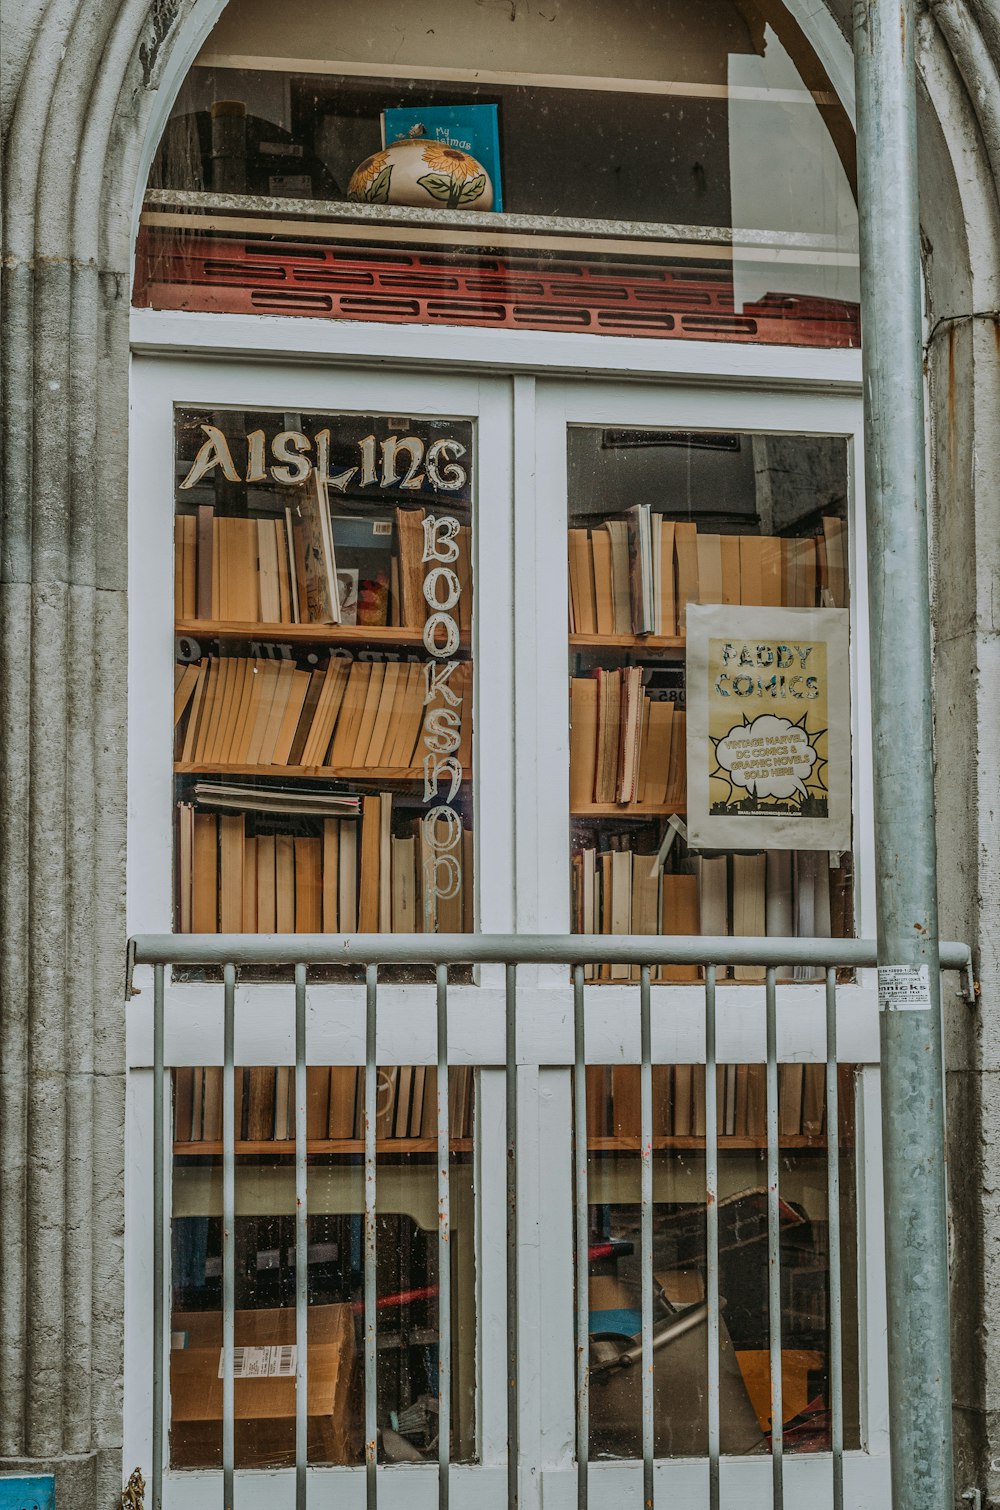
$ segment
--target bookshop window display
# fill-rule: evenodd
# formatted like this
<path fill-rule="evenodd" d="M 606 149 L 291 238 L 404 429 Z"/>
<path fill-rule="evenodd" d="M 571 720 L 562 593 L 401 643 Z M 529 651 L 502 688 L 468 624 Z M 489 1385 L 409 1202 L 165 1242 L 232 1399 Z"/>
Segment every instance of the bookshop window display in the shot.
<path fill-rule="evenodd" d="M 182 410 L 177 415 L 175 764 L 177 809 L 176 926 L 181 932 L 463 932 L 472 927 L 471 736 L 472 732 L 470 529 L 472 438 L 469 424 L 400 422 L 381 416 L 242 414 Z"/>
<path fill-rule="evenodd" d="M 473 926 L 471 576 L 470 539 L 475 443 L 470 423 L 384 416 L 180 408 L 175 414 L 175 927 L 184 933 L 465 932 Z M 295 1464 L 294 1068 L 251 1064 L 236 1070 L 236 1467 L 261 1468 Z M 380 1165 L 378 1228 L 379 1412 L 384 1459 L 433 1456 L 439 1432 L 435 1068 L 422 1065 L 379 1066 L 376 1134 Z M 352 1066 L 308 1068 L 309 1224 L 309 1460 L 319 1465 L 363 1462 L 359 1332 L 363 1308 L 364 1070 Z M 218 1467 L 221 1460 L 221 1212 L 222 1068 L 210 1065 L 175 1070 L 170 1461 L 178 1468 Z M 450 1075 L 453 1340 L 452 1451 L 457 1462 L 475 1453 L 475 1342 L 471 1140 L 473 1071 L 453 1066 Z"/>
<path fill-rule="evenodd" d="M 575 427 L 568 440 L 571 889 L 573 930 L 582 933 L 849 936 L 853 931 L 846 544 L 847 450 L 839 438 Z M 786 1450 L 830 1449 L 826 1144 L 839 1137 L 845 1167 L 854 1157 L 849 1070 L 842 1070 L 841 1126 L 827 1128 L 823 1065 L 783 1064 L 779 1073 L 783 1377 Z M 730 1454 L 766 1451 L 770 1431 L 765 1066 L 733 1062 L 718 1069 L 722 1331 L 722 1450 Z M 638 1385 L 614 1366 L 624 1333 L 639 1331 L 639 1070 L 635 1066 L 591 1067 L 587 1087 L 592 1263 L 589 1281 L 592 1344 L 591 1447 L 596 1456 L 636 1455 L 641 1449 Z M 706 1213 L 692 1193 L 704 1188 L 705 1084 L 700 1066 L 653 1067 L 654 1203 L 653 1265 L 660 1326 L 705 1298 Z M 703 1327 L 657 1355 L 654 1385 L 657 1454 L 679 1456 L 705 1453 L 707 1368 Z M 840 1193 L 844 1234 L 849 1445 L 858 1441 L 853 1175 Z M 587 973 L 594 986 L 639 979 L 638 967 L 594 966 Z M 717 985 L 764 981 L 764 968 L 721 965 Z M 699 967 L 668 966 L 652 973 L 664 985 L 699 981 Z M 822 978 L 822 972 L 799 967 L 786 980 Z"/>

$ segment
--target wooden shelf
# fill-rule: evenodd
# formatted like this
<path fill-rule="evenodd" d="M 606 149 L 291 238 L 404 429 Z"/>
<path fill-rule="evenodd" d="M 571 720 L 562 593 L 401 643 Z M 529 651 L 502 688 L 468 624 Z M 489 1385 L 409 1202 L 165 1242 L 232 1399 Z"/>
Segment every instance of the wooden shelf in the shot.
<path fill-rule="evenodd" d="M 637 1135 L 623 1136 L 588 1137 L 588 1149 L 593 1152 L 637 1152 L 640 1148 L 640 1139 Z M 652 1144 L 654 1150 L 704 1150 L 706 1141 L 704 1137 L 672 1135 L 661 1135 L 653 1137 Z M 720 1151 L 765 1151 L 767 1146 L 766 1139 L 719 1134 L 718 1143 Z M 779 1137 L 779 1147 L 783 1149 L 805 1150 L 810 1149 L 827 1149 L 827 1140 L 825 1134 L 816 1136 L 799 1134 Z"/>
<path fill-rule="evenodd" d="M 423 772 L 416 768 L 351 767 L 254 765 L 180 761 L 173 764 L 176 775 L 212 774 L 258 778 L 319 778 L 343 781 L 403 784 L 423 780 Z"/>
<path fill-rule="evenodd" d="M 608 817 L 638 820 L 649 818 L 668 816 L 673 814 L 682 815 L 686 813 L 686 805 L 668 804 L 595 804 L 575 807 L 571 811 L 571 818 L 601 818 Z"/>
<path fill-rule="evenodd" d="M 423 628 L 376 625 L 295 624 L 193 619 L 180 619 L 175 622 L 175 634 L 205 639 L 228 638 L 278 640 L 295 643 L 331 645 L 367 645 L 378 643 L 408 647 L 423 647 Z M 470 640 L 466 634 L 460 644 L 467 649 Z"/>
<path fill-rule="evenodd" d="M 235 1144 L 236 1155 L 283 1157 L 295 1157 L 295 1140 L 237 1140 Z M 377 1140 L 377 1153 L 420 1154 L 434 1154 L 438 1150 L 436 1138 L 393 1138 Z M 365 1140 L 358 1138 L 346 1139 L 307 1140 L 308 1154 L 364 1154 Z M 222 1141 L 174 1141 L 174 1153 L 180 1155 L 221 1156 L 224 1151 Z M 451 1139 L 450 1148 L 452 1152 L 471 1152 L 472 1138 Z"/>
<path fill-rule="evenodd" d="M 603 649 L 623 651 L 636 650 L 647 652 L 653 651 L 679 659 L 684 657 L 686 646 L 686 638 L 682 636 L 644 636 L 615 634 L 608 635 L 570 633 L 568 642 L 572 648 L 599 650 Z"/>

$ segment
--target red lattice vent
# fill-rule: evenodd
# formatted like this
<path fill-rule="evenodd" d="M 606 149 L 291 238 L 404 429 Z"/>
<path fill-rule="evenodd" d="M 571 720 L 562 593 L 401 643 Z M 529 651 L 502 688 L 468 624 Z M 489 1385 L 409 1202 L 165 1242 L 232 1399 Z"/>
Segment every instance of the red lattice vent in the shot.
<path fill-rule="evenodd" d="M 825 347 L 858 347 L 861 321 L 857 304 L 776 292 L 735 311 L 732 278 L 727 270 L 680 264 L 594 262 L 576 258 L 425 251 L 217 237 L 144 227 L 138 242 L 134 304 L 164 310 L 300 315 L 347 320 L 578 331 L 601 334 Z"/>

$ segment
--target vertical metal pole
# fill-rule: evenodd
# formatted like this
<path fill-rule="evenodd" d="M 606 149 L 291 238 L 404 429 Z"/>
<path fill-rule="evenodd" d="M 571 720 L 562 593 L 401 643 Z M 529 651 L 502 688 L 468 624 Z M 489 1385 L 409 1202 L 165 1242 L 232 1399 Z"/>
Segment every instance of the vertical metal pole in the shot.
<path fill-rule="evenodd" d="M 439 1340 L 438 1510 L 448 1510 L 450 1482 L 451 1387 L 452 1381 L 451 1363 L 452 1335 L 451 1321 L 450 1142 L 449 1106 L 447 967 L 439 964 L 436 971 L 437 999 L 437 1145 Z"/>
<path fill-rule="evenodd" d="M 307 1510 L 308 1428 L 308 1257 L 306 1009 L 306 965 L 298 964 L 295 968 L 295 1052 L 294 1111 L 296 1208 L 295 1214 L 296 1386 L 296 1510 Z"/>
<path fill-rule="evenodd" d="M 844 1510 L 843 1453 L 843 1377 L 840 1192 L 839 1101 L 836 1011 L 836 969 L 828 966 L 826 973 L 826 1112 L 829 1294 L 830 1313 L 829 1332 L 829 1383 L 830 1391 L 833 1510 Z"/>
<path fill-rule="evenodd" d="M 772 1481 L 772 1510 L 783 1510 L 783 1388 L 782 1365 L 780 1213 L 779 1200 L 779 1086 L 777 1050 L 776 973 L 773 965 L 766 968 L 766 1108 L 767 1142 L 768 1292 L 770 1371 Z"/>
<path fill-rule="evenodd" d="M 643 1493 L 644 1510 L 654 1510 L 654 1460 L 655 1446 L 654 1423 L 653 1296 L 653 1225 L 652 1094 L 650 967 L 643 964 L 640 974 L 640 1041 L 641 1247 L 641 1322 L 642 1374 L 641 1397 L 642 1419 Z"/>
<path fill-rule="evenodd" d="M 705 971 L 706 1046 L 705 1079 L 706 1127 L 706 1224 L 708 1331 L 708 1356 L 707 1360 L 708 1404 L 709 1510 L 720 1510 L 720 1449 L 721 1427 L 720 1392 L 720 1327 L 718 1202 L 719 1184 L 716 1016 L 716 966 L 708 965 Z"/>
<path fill-rule="evenodd" d="M 165 1133 L 164 1120 L 164 966 L 158 963 L 154 968 L 153 1141 L 153 1395 L 151 1492 L 153 1510 L 161 1510 L 163 1475 L 165 1337 L 164 1318 L 165 1232 L 164 1189 Z"/>
<path fill-rule="evenodd" d="M 915 0 L 856 0 L 854 35 L 857 90 L 869 575 L 871 594 L 875 842 L 880 983 L 885 966 L 917 970 L 908 1009 L 880 1012 L 887 1266 L 889 1395 L 893 1504 L 901 1510 L 952 1510 L 953 1486 L 941 1023 L 933 785 L 931 684 L 914 51 Z"/>
<path fill-rule="evenodd" d="M 236 1132 L 235 1109 L 235 966 L 227 963 L 224 968 L 223 1148 L 223 1400 L 222 1449 L 224 1510 L 233 1510 L 235 1449 L 234 1381 L 235 1334 L 235 1146 Z"/>
<path fill-rule="evenodd" d="M 509 1510 L 517 1510 L 519 1503 L 518 1307 L 518 1196 L 517 1173 L 518 1139 L 517 1011 L 517 965 L 508 963 L 505 968 L 506 996 L 506 1141 L 507 1249 L 506 1253 L 507 1393 L 507 1494 Z"/>
<path fill-rule="evenodd" d="M 377 1005 L 377 965 L 369 965 L 366 970 L 366 1054 L 364 1075 L 365 1206 L 364 1225 L 364 1402 L 366 1482 L 366 1510 L 377 1510 L 377 1297 L 376 1293 L 377 1171 L 376 1127 L 377 1123 L 377 1042 L 376 1027 Z"/>
<path fill-rule="evenodd" d="M 587 1510 L 589 1481 L 589 1226 L 587 1113 L 585 1041 L 584 966 L 573 965 L 575 1051 L 574 1074 L 575 1251 L 576 1305 L 576 1447 L 578 1473 L 577 1492 L 577 1510 Z"/>

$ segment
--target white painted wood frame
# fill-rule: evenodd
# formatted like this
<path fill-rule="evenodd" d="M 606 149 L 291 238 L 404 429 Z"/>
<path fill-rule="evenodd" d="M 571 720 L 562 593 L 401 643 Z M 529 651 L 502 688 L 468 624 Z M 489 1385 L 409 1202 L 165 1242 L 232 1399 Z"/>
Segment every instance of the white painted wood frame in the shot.
<path fill-rule="evenodd" d="M 851 510 L 854 817 L 858 931 L 874 934 L 870 715 L 858 353 L 539 334 L 139 312 L 133 315 L 128 906 L 129 932 L 171 929 L 174 409 L 177 405 L 470 418 L 476 426 L 474 560 L 476 919 L 485 932 L 565 930 L 569 919 L 566 501 L 566 431 L 569 424 L 841 435 L 848 440 Z M 524 1506 L 574 1506 L 570 1063 L 573 1056 L 571 991 L 561 972 L 520 971 L 521 1395 Z M 503 1001 L 501 972 L 494 967 L 451 993 L 451 1061 L 480 1065 L 476 1165 L 480 1464 L 453 1469 L 451 1502 L 461 1510 L 505 1504 Z M 865 1066 L 857 1099 L 863 1452 L 846 1455 L 846 1502 L 851 1510 L 882 1510 L 888 1499 L 877 1003 L 869 971 L 840 991 L 839 1058 Z M 143 970 L 128 1009 L 125 1457 L 149 1466 L 150 1337 L 151 971 Z M 222 989 L 167 981 L 167 1063 L 221 1063 Z M 258 984 L 237 990 L 237 1062 L 292 1063 L 292 988 Z M 363 1063 L 363 987 L 310 986 L 308 1056 L 312 1063 Z M 422 987 L 387 986 L 380 991 L 379 1060 L 425 1062 L 434 1054 L 434 993 Z M 587 992 L 587 1057 L 597 1064 L 639 1061 L 637 988 L 603 986 Z M 704 1009 L 701 987 L 653 988 L 653 1061 L 697 1063 L 703 1059 Z M 719 992 L 719 1062 L 764 1059 L 764 990 L 735 985 Z M 815 1061 L 824 1057 L 822 987 L 799 983 L 779 990 L 779 1057 Z M 764 1510 L 771 1503 L 769 1462 L 727 1459 L 721 1487 L 726 1510 Z M 419 1510 L 436 1504 L 436 1473 L 420 1468 L 380 1469 L 380 1506 Z M 656 1467 L 662 1503 L 708 1506 L 707 1468 L 703 1462 L 662 1461 Z M 832 1503 L 830 1458 L 786 1457 L 786 1503 L 806 1497 L 820 1510 Z M 641 1501 L 641 1465 L 597 1464 L 591 1472 L 591 1505 L 603 1509 Z M 239 1510 L 281 1510 L 294 1504 L 293 1473 L 237 1473 Z M 217 1510 L 222 1475 L 188 1472 L 168 1476 L 165 1503 L 173 1510 Z M 312 1469 L 309 1501 L 364 1506 L 364 1470 Z"/>

